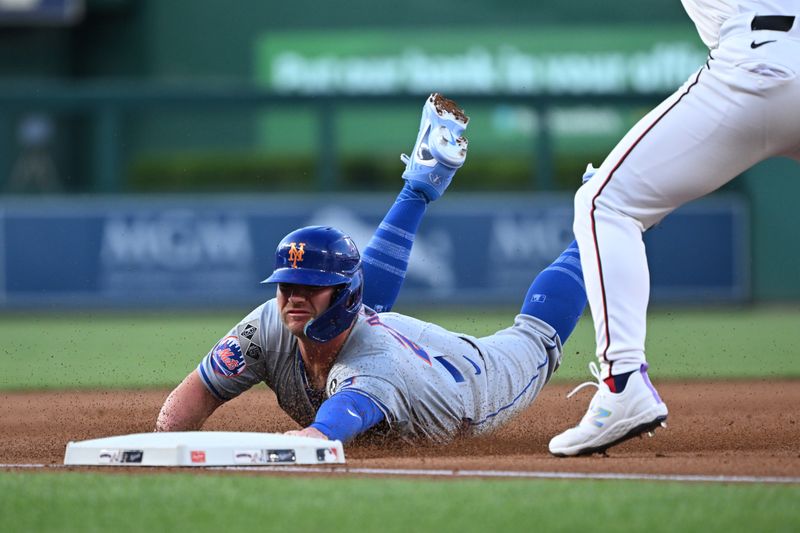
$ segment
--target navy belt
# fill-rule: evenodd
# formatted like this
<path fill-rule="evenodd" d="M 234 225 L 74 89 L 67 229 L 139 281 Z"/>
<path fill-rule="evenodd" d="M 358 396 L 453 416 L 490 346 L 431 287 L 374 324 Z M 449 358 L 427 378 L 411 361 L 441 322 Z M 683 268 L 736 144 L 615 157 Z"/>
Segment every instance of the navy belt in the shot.
<path fill-rule="evenodd" d="M 795 18 L 794 16 L 755 16 L 751 23 L 751 30 L 766 30 L 788 32 L 793 26 Z"/>

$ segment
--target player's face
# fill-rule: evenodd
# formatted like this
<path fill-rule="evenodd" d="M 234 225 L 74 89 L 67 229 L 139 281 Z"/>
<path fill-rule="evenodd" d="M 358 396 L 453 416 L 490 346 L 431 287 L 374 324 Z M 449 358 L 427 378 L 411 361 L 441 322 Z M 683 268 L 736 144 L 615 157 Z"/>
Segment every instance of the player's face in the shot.
<path fill-rule="evenodd" d="M 281 283 L 277 287 L 276 298 L 282 321 L 295 336 L 302 336 L 306 324 L 312 319 L 317 317 L 329 307 L 331 299 L 336 287 L 322 287 Z"/>

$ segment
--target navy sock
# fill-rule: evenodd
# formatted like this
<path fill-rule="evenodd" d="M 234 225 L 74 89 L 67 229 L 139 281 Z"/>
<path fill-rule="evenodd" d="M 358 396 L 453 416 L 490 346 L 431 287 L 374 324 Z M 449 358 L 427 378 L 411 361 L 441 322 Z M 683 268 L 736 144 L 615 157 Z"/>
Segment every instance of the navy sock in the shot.
<path fill-rule="evenodd" d="M 365 283 L 363 300 L 365 304 L 379 312 L 389 311 L 395 303 L 407 271 L 409 258 L 416 233 L 427 207 L 427 201 L 423 194 L 412 190 L 407 182 L 381 223 L 362 254 L 362 259 Z"/>
<path fill-rule="evenodd" d="M 611 392 L 616 393 L 621 393 L 625 388 L 629 378 L 636 371 L 632 371 L 617 375 L 613 375 L 609 377 L 604 379 L 604 381 L 609 388 Z"/>
<path fill-rule="evenodd" d="M 585 308 L 587 301 L 580 262 L 580 257 L 577 244 L 574 240 L 568 247 L 551 265 L 546 268 L 535 278 L 528 291 L 520 312 L 539 318 L 554 328 L 558 334 L 563 345 L 574 329 Z"/>

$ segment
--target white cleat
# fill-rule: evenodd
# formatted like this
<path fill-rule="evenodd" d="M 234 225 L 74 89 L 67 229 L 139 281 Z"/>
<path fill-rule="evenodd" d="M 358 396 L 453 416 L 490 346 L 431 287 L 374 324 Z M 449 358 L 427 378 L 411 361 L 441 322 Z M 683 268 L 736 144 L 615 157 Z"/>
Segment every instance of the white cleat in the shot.
<path fill-rule="evenodd" d="M 640 436 L 644 433 L 652 434 L 657 427 L 666 427 L 665 423 L 668 413 L 667 407 L 651 384 L 646 372 L 647 366 L 643 364 L 640 370 L 631 375 L 624 390 L 620 393 L 612 393 L 600 376 L 600 371 L 593 361 L 588 367 L 598 383 L 586 382 L 575 389 L 567 396 L 570 397 L 586 385 L 596 386 L 598 390 L 591 401 L 588 410 L 578 425 L 554 437 L 549 444 L 549 451 L 556 456 L 576 456 L 602 452 L 615 445 L 636 436 Z"/>
<path fill-rule="evenodd" d="M 402 154 L 401 159 L 406 166 L 403 177 L 415 191 L 422 192 L 430 202 L 438 199 L 448 187 L 457 169 L 463 165 L 467 154 L 468 142 L 463 135 L 469 121 L 468 117 L 457 104 L 438 93 L 432 93 L 424 105 L 417 139 L 411 155 Z"/>

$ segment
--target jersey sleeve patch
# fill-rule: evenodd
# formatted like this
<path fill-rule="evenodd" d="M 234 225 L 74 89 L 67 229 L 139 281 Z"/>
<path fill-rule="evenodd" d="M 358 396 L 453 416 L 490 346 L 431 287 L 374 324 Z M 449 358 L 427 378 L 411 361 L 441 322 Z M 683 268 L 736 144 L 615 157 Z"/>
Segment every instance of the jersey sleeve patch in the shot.
<path fill-rule="evenodd" d="M 211 365 L 215 373 L 224 377 L 231 377 L 240 375 L 244 370 L 246 366 L 246 362 L 242 352 L 238 337 L 233 334 L 224 338 L 213 348 L 211 356 Z"/>
<path fill-rule="evenodd" d="M 348 387 L 351 387 L 356 381 L 356 377 L 354 376 L 343 380 L 340 384 L 336 378 L 332 379 L 329 385 L 328 393 L 329 397 L 334 395 L 336 392 Z"/>
<path fill-rule="evenodd" d="M 261 357 L 262 353 L 261 347 L 255 343 L 251 342 L 246 351 L 246 355 L 251 358 L 257 360 Z"/>
<path fill-rule="evenodd" d="M 239 335 L 248 339 L 252 339 L 258 329 L 258 327 L 253 323 L 247 323 L 247 324 L 239 326 Z"/>

